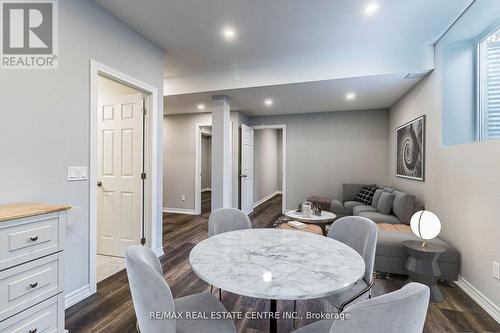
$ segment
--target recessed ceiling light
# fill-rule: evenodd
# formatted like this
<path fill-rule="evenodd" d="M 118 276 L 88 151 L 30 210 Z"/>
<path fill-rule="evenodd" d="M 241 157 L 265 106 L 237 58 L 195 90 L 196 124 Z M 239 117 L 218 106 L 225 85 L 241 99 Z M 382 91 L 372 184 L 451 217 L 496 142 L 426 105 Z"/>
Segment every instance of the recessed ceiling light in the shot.
<path fill-rule="evenodd" d="M 379 4 L 377 2 L 373 1 L 371 2 L 370 2 L 365 6 L 364 13 L 369 16 L 373 15 L 377 12 L 379 8 Z"/>
<path fill-rule="evenodd" d="M 348 100 L 352 100 L 356 98 L 356 94 L 351 92 L 349 93 L 347 93 L 345 97 Z"/>
<path fill-rule="evenodd" d="M 205 109 L 205 105 L 203 104 L 198 104 L 197 107 L 199 110 L 204 110 Z"/>
<path fill-rule="evenodd" d="M 227 26 L 223 28 L 222 33 L 223 36 L 226 41 L 231 41 L 235 39 L 237 34 L 236 33 L 235 29 L 229 26 Z"/>
<path fill-rule="evenodd" d="M 264 100 L 264 104 L 269 107 L 273 105 L 273 103 L 274 103 L 272 99 L 269 98 Z"/>

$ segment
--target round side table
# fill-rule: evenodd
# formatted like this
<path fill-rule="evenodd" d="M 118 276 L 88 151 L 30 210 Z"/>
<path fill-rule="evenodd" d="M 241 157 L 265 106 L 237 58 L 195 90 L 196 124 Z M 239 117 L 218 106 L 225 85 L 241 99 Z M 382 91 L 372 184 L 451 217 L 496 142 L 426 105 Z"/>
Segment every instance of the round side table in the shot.
<path fill-rule="evenodd" d="M 438 280 L 441 274 L 437 260 L 440 254 L 444 252 L 445 248 L 439 245 L 427 245 L 422 247 L 422 241 L 404 241 L 403 244 L 409 256 L 404 267 L 407 269 L 409 277 L 411 281 L 418 282 L 429 286 L 430 290 L 430 302 L 439 302 L 443 301 L 443 296 L 437 285 Z"/>

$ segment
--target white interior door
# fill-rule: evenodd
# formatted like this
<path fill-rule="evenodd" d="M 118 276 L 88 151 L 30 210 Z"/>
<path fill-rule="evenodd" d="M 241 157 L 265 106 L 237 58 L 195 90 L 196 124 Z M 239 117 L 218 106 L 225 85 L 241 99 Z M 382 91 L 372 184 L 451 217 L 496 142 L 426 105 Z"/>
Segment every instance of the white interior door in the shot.
<path fill-rule="evenodd" d="M 141 232 L 142 192 L 142 178 L 141 180 L 143 153 L 143 130 L 142 126 L 143 118 L 143 100 L 140 94 L 115 97 L 111 100 L 103 100 L 99 102 L 97 131 L 97 164 L 97 253 L 101 254 L 124 257 L 126 247 L 136 244 L 140 244 Z"/>
<path fill-rule="evenodd" d="M 246 214 L 250 214 L 253 210 L 253 196 L 254 174 L 254 130 L 247 126 L 242 124 L 242 132 L 241 149 L 242 153 L 241 170 L 240 180 L 241 182 L 241 208 Z"/>

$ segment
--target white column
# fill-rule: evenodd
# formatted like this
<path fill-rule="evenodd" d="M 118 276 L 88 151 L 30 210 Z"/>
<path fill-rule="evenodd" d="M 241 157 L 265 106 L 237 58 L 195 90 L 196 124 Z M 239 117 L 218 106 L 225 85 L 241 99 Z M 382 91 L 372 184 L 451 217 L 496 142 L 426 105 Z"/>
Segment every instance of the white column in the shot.
<path fill-rule="evenodd" d="M 230 99 L 226 96 L 213 96 L 212 121 L 212 190 L 211 205 L 212 211 L 219 208 L 231 207 L 231 201 L 232 197 L 231 188 L 231 170 L 230 129 Z"/>

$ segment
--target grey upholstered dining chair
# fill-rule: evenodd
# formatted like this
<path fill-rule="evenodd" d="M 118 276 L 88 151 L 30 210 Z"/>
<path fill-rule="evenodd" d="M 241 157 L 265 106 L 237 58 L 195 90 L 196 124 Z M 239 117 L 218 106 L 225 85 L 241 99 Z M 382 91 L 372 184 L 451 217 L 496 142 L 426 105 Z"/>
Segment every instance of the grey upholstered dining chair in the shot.
<path fill-rule="evenodd" d="M 209 217 L 208 223 L 209 233 L 209 237 L 226 232 L 245 229 L 251 229 L 252 227 L 251 222 L 248 216 L 242 211 L 238 209 L 232 208 L 221 208 L 212 212 Z"/>
<path fill-rule="evenodd" d="M 355 300 L 359 301 L 370 297 L 370 292 L 373 282 L 373 272 L 377 239 L 377 227 L 375 223 L 368 218 L 356 216 L 348 216 L 339 219 L 333 224 L 328 233 L 328 237 L 341 242 L 349 246 L 358 252 L 365 262 L 365 273 L 362 279 L 350 288 L 340 293 L 327 297 L 326 300 L 337 308 L 341 312 L 346 305 Z"/>
<path fill-rule="evenodd" d="M 377 297 L 359 302 L 348 306 L 344 310 L 344 314 L 349 314 L 349 319 L 339 320 L 322 320 L 293 331 L 293 333 L 348 333 L 357 332 L 412 333 L 421 333 L 424 326 L 428 305 L 430 292 L 428 287 L 419 283 L 409 283 L 399 290 Z"/>
<path fill-rule="evenodd" d="M 168 319 L 163 315 L 177 313 L 201 313 L 220 312 L 228 312 L 213 294 L 205 293 L 196 294 L 180 298 L 174 300 L 169 287 L 164 278 L 161 265 L 157 257 L 152 251 L 145 247 L 137 245 L 128 247 L 126 251 L 126 257 L 125 264 L 139 329 L 141 333 L 164 333 L 187 332 L 220 333 L 225 332 L 236 332 L 233 321 L 229 319 L 219 320 L 214 319 L 204 320 Z"/>
<path fill-rule="evenodd" d="M 242 211 L 238 209 L 232 208 L 221 208 L 212 212 L 209 217 L 208 224 L 208 235 L 209 237 L 226 232 L 238 230 L 248 229 L 252 229 L 251 221 L 247 215 Z M 222 291 L 223 290 L 219 289 L 219 300 L 222 300 Z M 211 286 L 211 292 L 213 292 L 213 286 Z"/>

